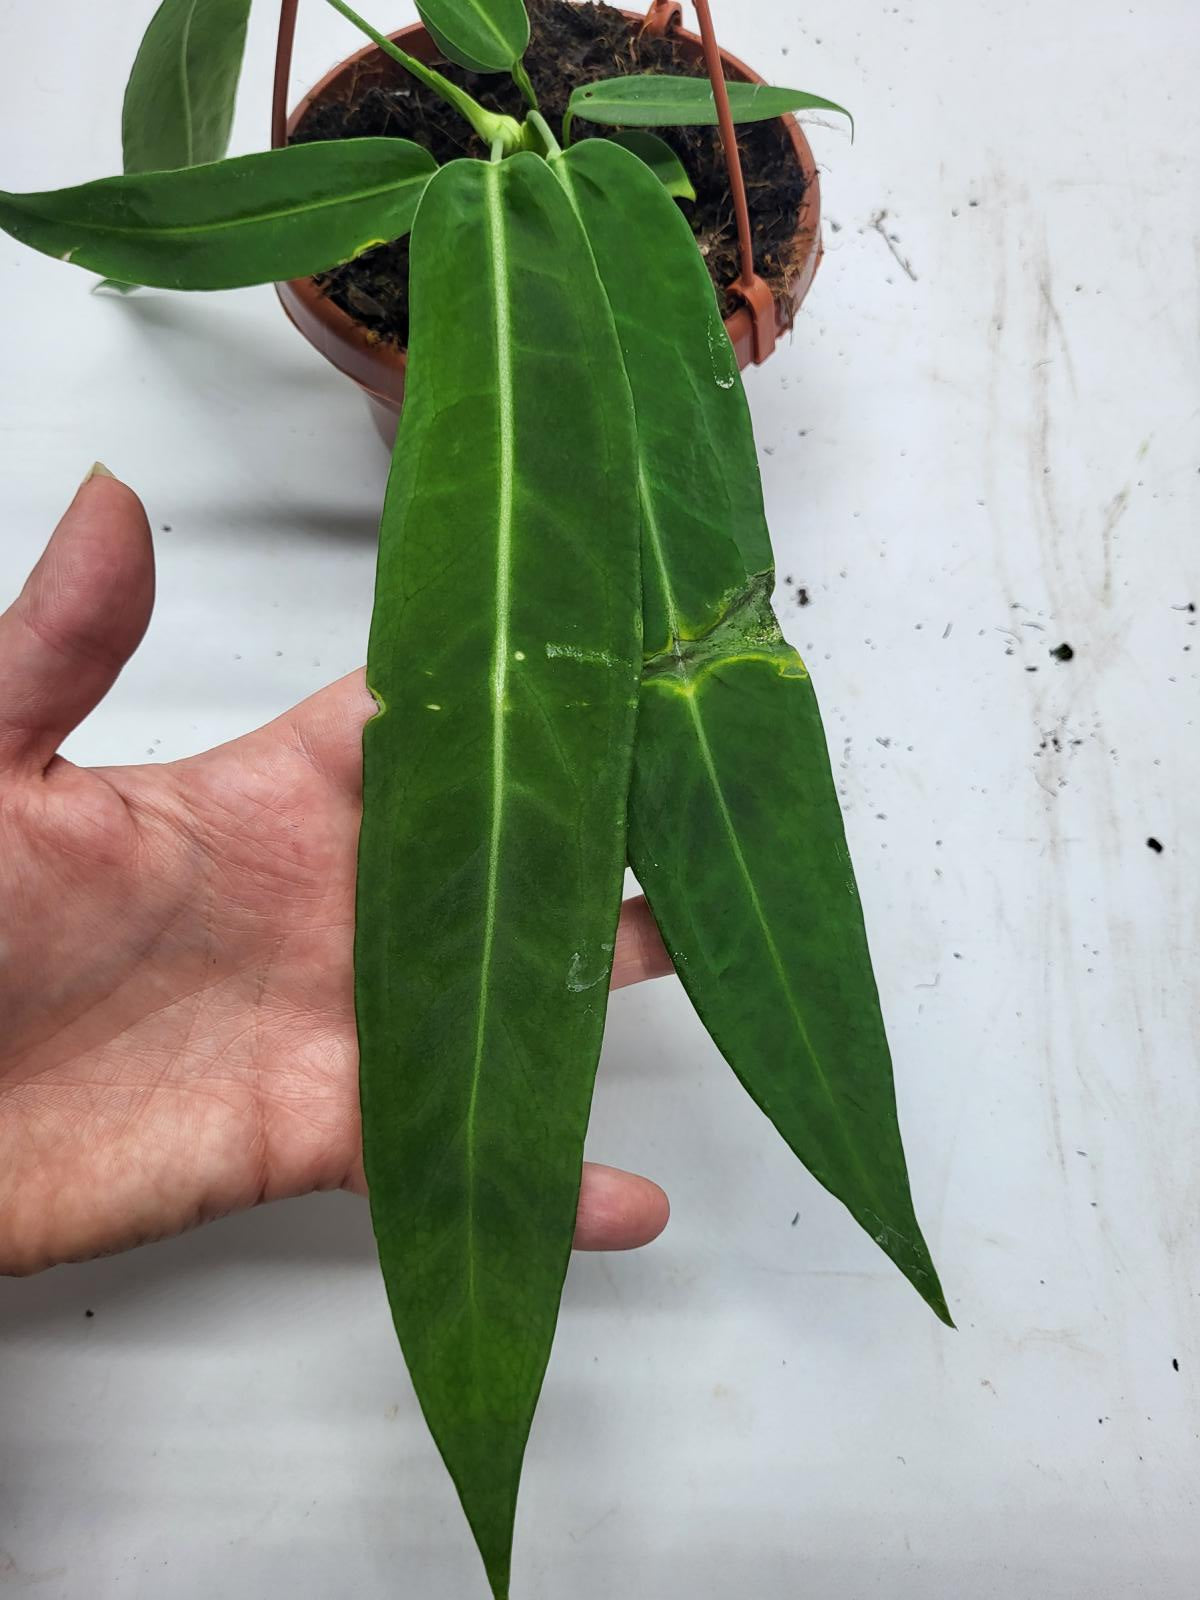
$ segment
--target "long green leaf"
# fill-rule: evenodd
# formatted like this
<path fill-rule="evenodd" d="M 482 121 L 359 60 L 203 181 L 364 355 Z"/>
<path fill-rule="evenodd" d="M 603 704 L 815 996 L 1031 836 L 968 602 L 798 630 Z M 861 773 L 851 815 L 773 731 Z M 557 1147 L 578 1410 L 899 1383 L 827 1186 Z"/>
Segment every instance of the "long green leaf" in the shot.
<path fill-rule="evenodd" d="M 0 192 L 0 228 L 35 249 L 121 281 L 173 289 L 218 290 L 305 276 L 327 269 L 407 232 L 436 162 L 421 146 L 397 139 L 377 138 L 311 143 L 174 172 L 105 179 L 74 188 L 24 195 Z"/>
<path fill-rule="evenodd" d="M 600 124 L 622 126 L 676 126 L 715 125 L 719 119 L 710 80 L 654 74 L 628 76 L 581 85 L 571 94 L 566 121 L 568 138 L 570 123 L 577 116 Z M 851 114 L 834 102 L 805 92 L 766 85 L 729 82 L 727 86 L 733 118 L 740 123 L 766 120 L 800 110 L 825 110 L 848 116 L 853 131 Z"/>
<path fill-rule="evenodd" d="M 647 649 L 630 806 L 630 857 L 691 999 L 724 1056 L 801 1160 L 843 1202 L 942 1318 L 949 1318 L 934 1266 L 914 1214 L 898 1125 L 889 1052 L 818 707 L 807 670 L 782 635 L 769 603 L 774 577 L 748 408 L 705 268 L 685 220 L 644 167 L 606 141 L 589 139 L 556 163 L 584 223 L 615 315 L 637 414 Z"/>
<path fill-rule="evenodd" d="M 417 0 L 418 12 L 438 47 L 448 59 L 470 70 L 481 72 L 509 72 L 522 57 L 529 43 L 530 26 L 523 0 Z"/>
<path fill-rule="evenodd" d="M 397 1329 L 424 1412 L 460 1493 L 496 1595 L 507 1596 L 512 1526 L 525 1443 L 551 1345 L 571 1240 L 622 885 L 626 804 L 641 660 L 638 516 L 633 465 L 632 407 L 612 320 L 584 235 L 561 188 L 541 159 L 525 153 L 499 164 L 452 162 L 428 186 L 412 237 L 413 324 L 409 384 L 383 522 L 368 677 L 382 713 L 367 726 L 356 957 L 365 1161 L 380 1255 Z"/>
<path fill-rule="evenodd" d="M 144 36 L 127 85 L 123 111 L 124 170 L 127 174 L 178 169 L 218 161 L 226 154 L 240 76 L 251 0 L 163 0 Z"/>
<path fill-rule="evenodd" d="M 670 195 L 691 201 L 696 201 L 696 191 L 681 159 L 667 142 L 655 135 L 637 130 L 631 130 L 610 136 L 613 142 L 635 154 L 651 169 Z"/>

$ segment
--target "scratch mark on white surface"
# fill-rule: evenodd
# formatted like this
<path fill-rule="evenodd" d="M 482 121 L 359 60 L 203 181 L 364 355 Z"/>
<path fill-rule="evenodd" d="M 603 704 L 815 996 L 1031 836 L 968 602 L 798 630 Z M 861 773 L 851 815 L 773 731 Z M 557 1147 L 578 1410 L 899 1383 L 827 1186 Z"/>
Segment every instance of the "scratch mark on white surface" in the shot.
<path fill-rule="evenodd" d="M 899 250 L 897 236 L 888 233 L 885 224 L 888 214 L 887 209 L 881 209 L 872 216 L 869 224 L 880 236 L 895 260 L 912 282 L 918 282 L 918 276 L 909 261 Z"/>
<path fill-rule="evenodd" d="M 1073 396 L 1077 396 L 1077 384 L 1073 360 L 1063 320 L 1054 299 L 1048 253 L 1044 249 L 1039 281 L 1039 291 L 1047 313 L 1048 325 L 1053 327 L 1058 339 Z M 1050 359 L 1047 340 L 1044 360 Z"/>
<path fill-rule="evenodd" d="M 1084 1342 L 1078 1329 L 1073 1327 L 1047 1328 L 1034 1326 L 1030 1328 L 1018 1339 L 1012 1342 L 1019 1351 L 1031 1346 L 1044 1345 L 1059 1346 L 1075 1354 L 1086 1357 L 1098 1362 L 1104 1362 L 1105 1356 L 1100 1350 Z"/>
<path fill-rule="evenodd" d="M 578 1534 L 568 1530 L 571 1541 L 577 1544 L 581 1543 L 587 1539 L 614 1516 L 619 1511 L 619 1502 L 614 1502 L 602 1515 L 590 1524 Z"/>
<path fill-rule="evenodd" d="M 1111 500 L 1105 510 L 1102 528 L 1103 561 L 1104 565 L 1102 594 L 1104 605 L 1111 605 L 1113 594 L 1113 550 L 1115 531 L 1129 505 L 1131 486 L 1127 484 Z"/>
<path fill-rule="evenodd" d="M 0 1586 L 10 1589 L 29 1589 L 67 1576 L 68 1568 L 63 1566 L 37 1571 L 26 1571 L 20 1567 L 15 1558 L 8 1550 L 0 1548 Z"/>

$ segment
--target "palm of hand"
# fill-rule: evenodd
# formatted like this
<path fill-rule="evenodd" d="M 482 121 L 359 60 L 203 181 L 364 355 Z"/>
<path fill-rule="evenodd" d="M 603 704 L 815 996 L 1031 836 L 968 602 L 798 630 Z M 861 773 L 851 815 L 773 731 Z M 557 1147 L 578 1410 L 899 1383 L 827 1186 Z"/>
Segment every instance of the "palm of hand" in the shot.
<path fill-rule="evenodd" d="M 21 1146 L 0 1158 L 6 1189 L 0 1205 L 33 1261 L 94 1253 L 267 1199 L 347 1183 L 356 1167 L 355 1049 L 351 970 L 356 797 L 345 774 L 318 766 L 286 722 L 205 756 L 169 767 L 87 772 L 60 763 L 8 796 L 0 901 L 30 912 L 0 978 L 0 1009 L 16 1018 L 5 1045 L 4 1098 L 23 1113 Z M 346 705 L 348 733 L 364 691 L 348 684 L 331 692 Z M 120 1215 L 124 1237 L 111 1237 L 109 1218 Z"/>
<path fill-rule="evenodd" d="M 361 727 L 373 708 L 360 674 L 334 685 L 266 728 L 194 759 L 161 766 L 84 771 L 54 755 L 59 741 L 104 694 L 143 634 L 153 601 L 152 560 L 144 517 L 132 493 L 109 479 L 93 479 L 81 492 L 20 600 L 0 621 L 0 1016 L 0 1270 L 21 1271 L 122 1248 L 261 1201 L 321 1189 L 362 1188 L 352 982 L 355 856 L 361 801 Z M 643 1242 L 665 1222 L 665 1200 L 647 1181 L 593 1168 L 584 1185 L 579 1242 L 607 1246 Z M 667 963 L 642 907 L 623 919 L 617 983 L 663 971 Z"/>

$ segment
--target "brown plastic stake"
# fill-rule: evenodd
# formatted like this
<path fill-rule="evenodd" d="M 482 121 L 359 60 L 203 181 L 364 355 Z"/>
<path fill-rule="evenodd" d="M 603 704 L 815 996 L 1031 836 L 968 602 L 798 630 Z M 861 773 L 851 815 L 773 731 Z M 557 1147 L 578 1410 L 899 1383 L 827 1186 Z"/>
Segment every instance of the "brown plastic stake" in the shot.
<path fill-rule="evenodd" d="M 720 52 L 716 39 L 708 0 L 695 0 L 706 64 L 716 103 L 720 133 L 728 170 L 737 226 L 741 274 L 729 290 L 744 303 L 751 317 L 753 332 L 753 358 L 756 364 L 764 362 L 774 350 L 776 342 L 776 316 L 774 298 L 769 286 L 755 273 L 752 235 L 744 179 Z"/>
<path fill-rule="evenodd" d="M 287 144 L 288 93 L 297 18 L 298 0 L 282 0 L 274 81 L 271 130 L 271 147 L 277 149 Z"/>
<path fill-rule="evenodd" d="M 682 21 L 682 6 L 678 0 L 653 0 L 641 30 L 641 34 L 656 38 L 663 37 Z"/>

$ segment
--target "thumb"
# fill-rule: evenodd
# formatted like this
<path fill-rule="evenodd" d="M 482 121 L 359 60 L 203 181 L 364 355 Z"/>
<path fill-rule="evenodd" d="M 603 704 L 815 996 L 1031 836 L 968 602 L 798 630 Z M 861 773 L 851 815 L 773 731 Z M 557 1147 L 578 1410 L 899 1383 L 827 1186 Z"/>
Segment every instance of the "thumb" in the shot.
<path fill-rule="evenodd" d="M 150 619 L 154 595 L 154 560 L 149 527 L 139 498 L 98 464 L 82 485 L 17 600 L 0 617 L 0 768 L 28 767 L 44 771 L 63 740 L 104 697 L 139 644 Z"/>

